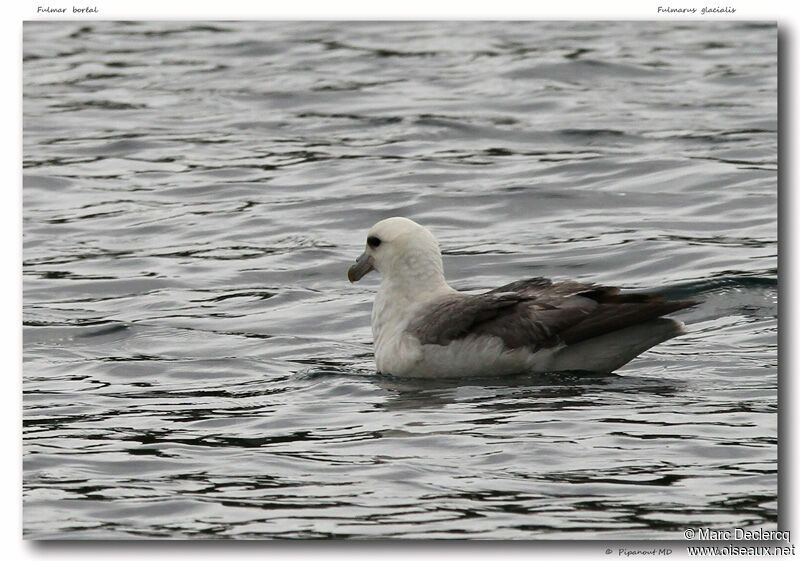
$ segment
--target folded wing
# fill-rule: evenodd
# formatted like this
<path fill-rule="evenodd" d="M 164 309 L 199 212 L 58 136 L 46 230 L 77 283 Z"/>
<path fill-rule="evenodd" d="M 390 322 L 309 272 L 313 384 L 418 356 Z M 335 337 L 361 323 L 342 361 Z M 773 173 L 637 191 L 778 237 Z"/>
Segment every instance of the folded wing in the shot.
<path fill-rule="evenodd" d="M 532 351 L 562 344 L 569 345 L 653 320 L 666 314 L 697 304 L 690 300 L 667 300 L 656 294 L 621 294 L 618 288 L 571 281 L 556 283 L 544 278 L 533 278 L 512 283 L 480 295 L 454 294 L 409 325 L 408 330 L 424 344 L 446 345 L 453 341 L 472 335 L 490 335 L 500 338 L 508 349 L 528 348 Z"/>

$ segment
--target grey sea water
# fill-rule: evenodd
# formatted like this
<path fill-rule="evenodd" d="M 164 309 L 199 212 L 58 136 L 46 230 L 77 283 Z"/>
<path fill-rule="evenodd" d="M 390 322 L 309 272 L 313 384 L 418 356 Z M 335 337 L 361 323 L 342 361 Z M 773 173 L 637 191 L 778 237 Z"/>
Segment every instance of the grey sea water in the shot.
<path fill-rule="evenodd" d="M 29 538 L 291 538 L 681 539 L 687 526 L 777 528 L 777 36 L 775 24 L 740 22 L 82 22 L 24 23 L 23 302 L 24 334 L 24 537 Z M 405 215 L 427 225 L 441 240 L 448 279 L 459 290 L 482 290 L 531 275 L 609 283 L 633 289 L 661 287 L 674 296 L 702 298 L 702 305 L 677 315 L 690 330 L 608 376 L 549 375 L 419 382 L 375 375 L 368 318 L 379 277 L 349 285 L 345 270 L 362 250 L 369 225 L 391 215 Z"/>

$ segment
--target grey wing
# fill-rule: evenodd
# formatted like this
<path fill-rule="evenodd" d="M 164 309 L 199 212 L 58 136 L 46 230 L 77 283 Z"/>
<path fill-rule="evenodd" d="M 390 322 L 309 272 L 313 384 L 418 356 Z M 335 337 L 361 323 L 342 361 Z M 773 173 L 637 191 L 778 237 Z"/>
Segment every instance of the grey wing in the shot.
<path fill-rule="evenodd" d="M 408 330 L 424 344 L 445 345 L 452 341 L 469 335 L 475 327 L 493 319 L 507 315 L 509 311 L 517 307 L 525 298 L 521 295 L 512 293 L 488 294 L 478 295 L 455 294 L 436 304 L 433 308 L 410 324 Z"/>
<path fill-rule="evenodd" d="M 541 277 L 535 277 L 527 279 L 516 281 L 489 291 L 488 294 L 505 293 L 515 293 L 529 297 L 542 298 L 561 296 L 565 297 L 575 295 L 580 295 L 590 297 L 600 294 L 619 294 L 619 288 L 603 286 L 591 283 L 583 283 L 575 281 L 565 281 L 554 283 L 549 279 Z"/>
<path fill-rule="evenodd" d="M 445 345 L 454 340 L 471 335 L 488 335 L 499 337 L 508 349 L 527 347 L 532 350 L 564 343 L 570 344 L 640 323 L 694 305 L 695 301 L 670 301 L 651 294 L 621 294 L 618 288 L 570 281 L 555 283 L 543 278 L 533 278 L 512 283 L 479 295 L 457 294 L 449 297 L 411 324 L 407 329 L 424 344 Z"/>
<path fill-rule="evenodd" d="M 520 296 L 521 300 L 515 308 L 503 314 L 499 314 L 479 324 L 473 326 L 473 333 L 491 335 L 501 338 L 508 349 L 527 347 L 534 351 L 540 348 L 553 346 L 561 343 L 560 332 L 578 325 L 590 317 L 598 307 L 598 303 L 593 297 L 599 291 L 617 291 L 617 289 L 572 281 L 554 283 L 549 279 L 538 277 L 518 281 L 495 289 L 487 294 L 501 294 L 512 292 Z"/>
<path fill-rule="evenodd" d="M 577 283 L 570 287 L 554 285 L 547 279 L 531 279 L 527 281 L 519 281 L 480 295 L 454 294 L 438 304 L 428 312 L 410 324 L 408 330 L 424 344 L 445 345 L 454 340 L 471 335 L 489 335 L 501 338 L 505 346 L 511 349 L 525 347 L 536 349 L 558 344 L 557 333 L 584 320 L 597 305 L 592 299 L 575 294 L 591 286 Z"/>

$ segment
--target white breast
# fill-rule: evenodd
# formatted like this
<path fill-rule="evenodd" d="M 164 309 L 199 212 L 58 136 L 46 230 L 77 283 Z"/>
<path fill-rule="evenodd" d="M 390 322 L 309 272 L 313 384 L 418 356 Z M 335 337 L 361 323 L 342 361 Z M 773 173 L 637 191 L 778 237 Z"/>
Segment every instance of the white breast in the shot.
<path fill-rule="evenodd" d="M 399 294 L 391 294 L 392 290 L 386 290 L 382 286 L 374 302 L 371 321 L 374 340 L 375 358 L 378 371 L 387 374 L 402 376 L 414 369 L 422 359 L 421 345 L 417 339 L 405 332 L 409 322 L 420 305 L 411 301 Z"/>

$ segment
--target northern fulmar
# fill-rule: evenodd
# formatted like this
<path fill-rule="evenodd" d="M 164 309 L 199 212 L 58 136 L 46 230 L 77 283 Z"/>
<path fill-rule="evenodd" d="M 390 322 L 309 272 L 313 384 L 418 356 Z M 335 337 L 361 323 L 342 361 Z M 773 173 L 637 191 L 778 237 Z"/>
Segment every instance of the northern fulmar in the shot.
<path fill-rule="evenodd" d="M 365 251 L 347 271 L 351 283 L 376 269 L 383 277 L 374 303 L 371 318 L 377 368 L 380 373 L 402 377 L 446 377 L 495 376 L 531 372 L 579 371 L 609 374 L 653 346 L 685 332 L 683 323 L 661 316 L 698 304 L 692 300 L 668 300 L 657 294 L 621 293 L 619 288 L 573 281 L 554 282 L 545 278 L 532 278 L 513 282 L 482 294 L 462 293 L 449 286 L 445 279 L 440 248 L 436 239 L 429 230 L 407 218 L 393 217 L 378 222 L 368 232 Z"/>

